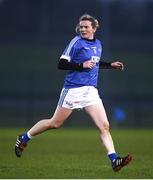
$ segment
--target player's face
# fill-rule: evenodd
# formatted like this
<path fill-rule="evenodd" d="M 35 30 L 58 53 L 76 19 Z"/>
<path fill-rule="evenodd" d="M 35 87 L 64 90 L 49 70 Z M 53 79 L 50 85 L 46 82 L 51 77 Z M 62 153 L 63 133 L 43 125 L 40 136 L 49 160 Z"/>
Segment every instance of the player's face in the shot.
<path fill-rule="evenodd" d="M 96 28 L 94 28 L 92 27 L 92 23 L 91 22 L 87 20 L 82 20 L 84 21 L 80 21 L 79 26 L 80 33 L 81 37 L 85 38 L 86 39 L 93 39 L 94 37 L 94 33 L 96 32 Z"/>

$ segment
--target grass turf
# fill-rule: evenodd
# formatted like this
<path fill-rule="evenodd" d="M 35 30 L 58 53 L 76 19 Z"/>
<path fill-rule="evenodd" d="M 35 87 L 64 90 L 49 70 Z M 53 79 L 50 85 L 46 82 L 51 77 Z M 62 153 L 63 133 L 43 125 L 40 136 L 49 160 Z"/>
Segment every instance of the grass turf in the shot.
<path fill-rule="evenodd" d="M 153 148 L 153 131 L 150 129 L 144 129 L 138 130 L 134 129 L 130 130 L 124 129 L 123 130 L 119 129 L 113 130 L 112 134 L 117 151 L 121 156 L 130 153 L 133 155 L 134 159 L 130 164 L 117 173 L 113 172 L 111 168 L 110 163 L 100 142 L 99 138 L 98 131 L 94 129 L 63 129 L 51 130 L 36 137 L 29 144 L 22 157 L 23 158 L 17 158 L 14 153 L 14 146 L 17 135 L 24 131 L 23 129 L 0 129 L 0 178 L 31 179 L 39 179 L 37 178 L 46 179 L 44 178 L 51 179 L 93 179 L 136 179 L 149 179 L 153 178 L 153 170 L 152 172 L 153 162 L 152 150 Z"/>

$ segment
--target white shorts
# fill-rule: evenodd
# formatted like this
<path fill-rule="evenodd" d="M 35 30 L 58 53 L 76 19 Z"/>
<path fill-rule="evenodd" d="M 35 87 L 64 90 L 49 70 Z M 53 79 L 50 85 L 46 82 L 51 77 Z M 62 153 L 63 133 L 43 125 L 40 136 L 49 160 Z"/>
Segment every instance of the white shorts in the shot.
<path fill-rule="evenodd" d="M 68 89 L 64 88 L 62 89 L 58 104 L 61 108 L 62 107 L 70 109 L 81 109 L 88 106 L 102 103 L 102 101 L 99 96 L 98 91 L 95 87 L 91 86 L 82 86 L 84 87 L 72 88 Z"/>

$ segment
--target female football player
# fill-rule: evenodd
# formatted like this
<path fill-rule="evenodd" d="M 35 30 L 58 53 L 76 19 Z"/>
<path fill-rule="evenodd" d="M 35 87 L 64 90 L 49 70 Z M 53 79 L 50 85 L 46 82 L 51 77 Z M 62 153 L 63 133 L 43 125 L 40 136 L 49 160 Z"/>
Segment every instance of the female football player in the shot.
<path fill-rule="evenodd" d="M 54 114 L 50 119 L 45 119 L 41 120 L 34 125 L 27 133 L 19 135 L 17 138 L 15 146 L 15 152 L 17 157 L 21 157 L 23 151 L 27 145 L 27 142 L 35 136 L 46 131 L 46 130 L 55 128 L 59 128 L 75 109 L 84 109 L 85 111 L 91 118 L 99 130 L 101 140 L 106 150 L 108 158 L 110 159 L 112 167 L 114 171 L 118 171 L 124 166 L 128 164 L 132 159 L 131 154 L 124 157 L 119 157 L 116 152 L 114 146 L 113 141 L 109 129 L 109 124 L 105 110 L 102 101 L 99 96 L 97 89 L 97 82 L 99 69 L 106 68 L 122 70 L 124 69 L 123 63 L 119 61 L 111 62 L 105 62 L 101 61 L 102 45 L 100 41 L 96 39 L 95 34 L 99 26 L 98 20 L 88 14 L 83 14 L 79 19 L 79 21 L 76 27 L 77 36 L 73 38 L 65 49 L 59 60 L 58 65 L 58 69 L 68 70 L 58 104 Z"/>

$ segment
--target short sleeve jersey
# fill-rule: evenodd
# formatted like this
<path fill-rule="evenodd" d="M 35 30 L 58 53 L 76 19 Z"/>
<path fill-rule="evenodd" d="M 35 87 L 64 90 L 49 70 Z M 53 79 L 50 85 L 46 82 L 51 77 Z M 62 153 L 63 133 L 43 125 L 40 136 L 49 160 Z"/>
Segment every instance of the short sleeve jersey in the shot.
<path fill-rule="evenodd" d="M 73 70 L 69 70 L 65 78 L 64 88 L 72 88 L 84 86 L 92 86 L 96 87 L 97 86 L 97 82 L 99 69 L 99 62 L 101 57 L 102 51 L 102 47 L 101 43 L 98 39 L 90 40 L 85 39 L 80 37 L 81 36 L 75 36 L 77 37 L 73 38 L 69 44 L 65 49 L 63 53 L 60 58 L 61 60 L 62 58 L 68 60 L 69 62 L 82 63 L 88 60 L 92 60 L 97 63 L 95 67 L 91 69 L 85 69 L 81 71 Z"/>

